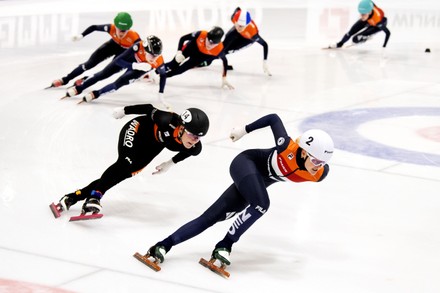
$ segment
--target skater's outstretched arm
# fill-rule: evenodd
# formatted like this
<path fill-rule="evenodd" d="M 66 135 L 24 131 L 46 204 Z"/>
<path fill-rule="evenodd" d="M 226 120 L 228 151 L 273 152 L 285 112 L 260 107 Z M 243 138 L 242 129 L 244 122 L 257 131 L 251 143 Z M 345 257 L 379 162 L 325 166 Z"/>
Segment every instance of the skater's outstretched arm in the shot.
<path fill-rule="evenodd" d="M 84 37 L 95 31 L 108 32 L 110 31 L 111 24 L 105 24 L 101 25 L 91 25 L 80 34 Z"/>

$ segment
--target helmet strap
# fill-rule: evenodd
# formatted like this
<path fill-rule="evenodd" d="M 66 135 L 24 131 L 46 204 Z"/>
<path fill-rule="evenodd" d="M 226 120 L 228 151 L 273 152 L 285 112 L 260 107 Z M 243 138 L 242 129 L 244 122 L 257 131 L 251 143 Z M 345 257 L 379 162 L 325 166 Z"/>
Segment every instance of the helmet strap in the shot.
<path fill-rule="evenodd" d="M 297 163 L 300 170 L 306 170 L 305 165 L 306 159 L 307 161 L 308 156 L 307 152 L 303 149 L 301 148 L 297 149 L 300 150 L 300 155 L 301 156 L 297 157 Z"/>
<path fill-rule="evenodd" d="M 184 132 L 185 127 L 182 125 L 179 126 L 178 136 L 177 138 L 181 141 L 182 141 L 182 137 Z"/>

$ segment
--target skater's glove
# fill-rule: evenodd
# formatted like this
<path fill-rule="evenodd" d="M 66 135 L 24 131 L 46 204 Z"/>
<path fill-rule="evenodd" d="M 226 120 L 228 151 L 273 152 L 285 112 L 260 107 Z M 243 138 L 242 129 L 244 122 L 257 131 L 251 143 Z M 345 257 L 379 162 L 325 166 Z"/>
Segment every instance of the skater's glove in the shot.
<path fill-rule="evenodd" d="M 72 37 L 72 41 L 75 41 L 73 42 L 78 41 L 82 39 L 83 39 L 83 35 L 79 34 L 81 35 L 76 35 Z"/>
<path fill-rule="evenodd" d="M 114 108 L 113 113 L 114 114 L 112 114 L 115 119 L 119 119 L 124 117 L 125 116 L 125 112 L 124 107 L 116 107 L 118 108 Z"/>
<path fill-rule="evenodd" d="M 158 95 L 158 99 L 160 103 L 163 107 L 165 107 L 166 110 L 171 110 L 171 104 L 170 104 L 167 102 L 165 100 L 163 96 L 164 96 L 164 94 L 159 92 Z"/>
<path fill-rule="evenodd" d="M 141 62 L 139 63 L 136 62 L 132 63 L 132 66 L 133 70 L 146 71 L 144 72 L 151 70 L 152 68 L 150 64 L 146 62 Z"/>
<path fill-rule="evenodd" d="M 181 63 L 186 59 L 182 52 L 183 51 L 178 50 L 175 56 L 175 58 L 176 62 L 180 64 Z"/>
<path fill-rule="evenodd" d="M 235 89 L 234 88 L 227 80 L 226 76 L 223 76 L 222 79 L 222 88 L 226 88 L 231 90 Z"/>
<path fill-rule="evenodd" d="M 237 141 L 238 140 L 246 134 L 247 134 L 247 132 L 245 126 L 243 127 L 234 127 L 231 131 L 230 137 L 233 142 Z"/>
<path fill-rule="evenodd" d="M 167 161 L 160 164 L 161 165 L 156 166 L 156 171 L 152 173 L 153 175 L 157 174 L 161 174 L 167 172 L 169 168 L 175 164 L 172 160 L 173 159 L 171 159 Z"/>
<path fill-rule="evenodd" d="M 270 72 L 268 67 L 267 60 L 263 60 L 263 69 L 264 73 L 268 75 L 268 76 L 272 76 L 271 72 Z"/>

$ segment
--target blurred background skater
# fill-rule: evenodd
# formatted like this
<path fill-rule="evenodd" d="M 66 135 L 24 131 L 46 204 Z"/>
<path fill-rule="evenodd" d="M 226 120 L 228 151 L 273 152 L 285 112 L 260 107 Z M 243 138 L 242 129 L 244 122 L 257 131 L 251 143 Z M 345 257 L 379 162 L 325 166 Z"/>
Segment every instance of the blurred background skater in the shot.
<path fill-rule="evenodd" d="M 163 100 L 163 95 L 166 82 L 166 75 L 164 61 L 162 54 L 163 48 L 162 42 L 158 37 L 150 35 L 144 40 L 136 43 L 116 58 L 101 71 L 86 79 L 82 84 L 72 87 L 67 90 L 66 96 L 69 97 L 80 94 L 87 88 L 102 80 L 107 78 L 123 70 L 127 69 L 117 80 L 109 84 L 98 90 L 94 90 L 83 96 L 82 101 L 89 102 L 100 97 L 102 95 L 116 91 L 120 88 L 136 81 L 149 72 L 156 70 L 159 74 L 160 78 L 158 98 L 161 103 L 169 109 L 169 105 Z"/>
<path fill-rule="evenodd" d="M 385 32 L 385 39 L 383 44 L 383 48 L 386 47 L 391 34 L 390 30 L 387 27 L 387 19 L 384 14 L 383 10 L 378 7 L 370 0 L 362 0 L 358 5 L 358 10 L 360 14 L 360 18 L 343 37 L 338 43 L 333 44 L 329 45 L 329 48 L 341 48 L 351 37 L 353 43 L 352 45 L 366 42 L 370 38 L 375 34 L 381 31 Z"/>
<path fill-rule="evenodd" d="M 91 69 L 108 58 L 112 57 L 116 57 L 132 46 L 136 42 L 140 40 L 140 37 L 138 33 L 129 29 L 132 27 L 133 23 L 132 19 L 129 13 L 125 12 L 119 12 L 114 19 L 114 24 L 92 25 L 85 30 L 82 34 L 74 36 L 71 40 L 78 41 L 95 31 L 107 32 L 111 36 L 110 40 L 100 46 L 90 57 L 86 62 L 79 65 L 71 72 L 67 75 L 59 79 L 53 81 L 50 87 L 59 87 L 63 85 L 67 85 L 70 81 L 86 71 Z M 79 84 L 83 81 L 81 79 L 74 83 Z"/>
<path fill-rule="evenodd" d="M 225 49 L 225 54 L 230 54 L 238 51 L 248 47 L 255 43 L 259 43 L 263 48 L 263 62 L 262 64 L 264 73 L 270 76 L 272 75 L 269 70 L 267 62 L 268 54 L 268 45 L 266 41 L 259 35 L 259 31 L 257 26 L 252 19 L 250 14 L 247 10 L 237 7 L 233 13 L 231 19 L 233 26 L 226 34 L 225 38 L 223 42 Z M 208 63 L 206 61 L 200 65 L 202 66 L 206 66 L 210 65 L 212 61 Z M 229 65 L 228 69 L 232 71 L 233 67 Z"/>
<path fill-rule="evenodd" d="M 209 32 L 204 30 L 192 32 L 181 37 L 178 44 L 178 50 L 174 58 L 170 62 L 166 63 L 167 77 L 170 77 L 181 74 L 194 67 L 198 67 L 205 62 L 210 64 L 214 59 L 221 59 L 223 63 L 222 83 L 222 87 L 225 87 L 229 89 L 233 89 L 233 87 L 226 79 L 227 74 L 228 62 L 225 55 L 224 46 L 222 39 L 224 35 L 223 29 L 215 25 Z"/>

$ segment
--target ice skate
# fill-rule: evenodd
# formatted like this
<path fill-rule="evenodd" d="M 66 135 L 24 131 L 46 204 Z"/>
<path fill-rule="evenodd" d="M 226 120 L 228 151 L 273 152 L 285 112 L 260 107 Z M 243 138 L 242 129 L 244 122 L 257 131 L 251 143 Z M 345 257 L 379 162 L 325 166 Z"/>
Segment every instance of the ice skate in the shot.
<path fill-rule="evenodd" d="M 335 44 L 331 44 L 327 47 L 321 48 L 325 50 L 326 49 L 331 49 L 329 50 L 336 49 L 346 49 L 356 45 L 356 43 L 352 43 L 345 45 L 340 45 L 337 43 L 333 43 Z"/>
<path fill-rule="evenodd" d="M 95 92 L 96 91 L 92 91 L 92 92 L 86 94 L 78 104 L 80 104 L 84 102 L 90 102 L 95 99 L 97 98 L 97 96 Z"/>
<path fill-rule="evenodd" d="M 227 265 L 230 265 L 230 257 L 229 259 L 230 252 L 228 249 L 224 248 L 216 248 L 213 252 L 210 260 L 208 261 L 203 258 L 200 259 L 199 263 L 205 267 L 209 269 L 215 273 L 225 278 L 229 278 L 230 274 L 230 273 L 225 270 Z"/>
<path fill-rule="evenodd" d="M 343 46 L 338 46 L 338 43 L 331 43 L 333 44 L 329 44 L 327 47 L 321 48 L 325 50 L 328 49 L 337 49 L 342 47 Z"/>
<path fill-rule="evenodd" d="M 59 218 L 60 217 L 62 212 L 63 212 L 63 210 L 60 203 L 56 204 L 55 203 L 51 203 L 49 206 L 55 218 Z"/>
<path fill-rule="evenodd" d="M 78 95 L 78 92 L 75 86 L 68 88 L 65 96 L 59 99 L 64 99 L 70 97 L 72 97 Z"/>
<path fill-rule="evenodd" d="M 74 86 L 78 86 L 82 85 L 84 81 L 89 77 L 87 76 L 85 76 L 81 78 L 76 80 L 74 83 Z"/>
<path fill-rule="evenodd" d="M 55 218 L 59 218 L 60 217 L 62 212 L 70 209 L 71 206 L 77 203 L 78 199 L 75 197 L 79 197 L 81 194 L 81 192 L 82 191 L 78 190 L 74 193 L 68 194 L 62 197 L 59 202 L 58 204 L 53 203 L 49 206 Z"/>
<path fill-rule="evenodd" d="M 102 197 L 101 193 L 97 191 L 93 191 L 92 193 L 92 197 L 87 198 L 85 203 L 83 204 L 81 213 L 79 216 L 71 217 L 69 221 L 76 221 L 85 220 L 98 219 L 103 217 L 103 214 L 100 214 L 102 207 L 100 203 L 100 198 Z"/>
<path fill-rule="evenodd" d="M 149 267 L 150 268 L 157 272 L 161 270 L 159 263 L 161 263 L 164 261 L 164 257 L 166 253 L 165 248 L 162 246 L 158 246 L 154 245 L 156 246 L 152 246 L 144 256 L 136 252 L 133 256 L 138 260 Z M 154 258 L 151 261 L 150 258 Z"/>
<path fill-rule="evenodd" d="M 46 89 L 60 87 L 63 85 L 64 85 L 64 83 L 62 79 L 57 79 L 53 81 L 51 85 L 45 88 Z"/>

